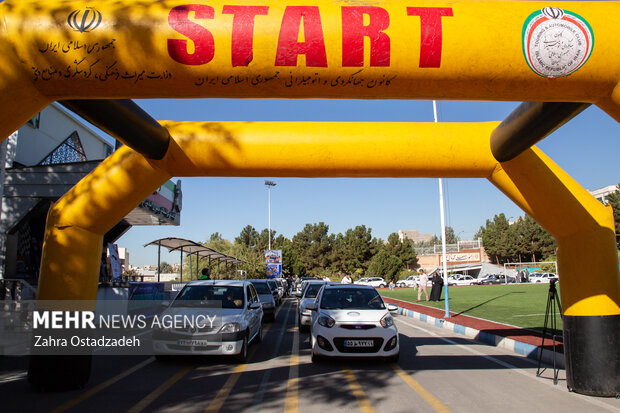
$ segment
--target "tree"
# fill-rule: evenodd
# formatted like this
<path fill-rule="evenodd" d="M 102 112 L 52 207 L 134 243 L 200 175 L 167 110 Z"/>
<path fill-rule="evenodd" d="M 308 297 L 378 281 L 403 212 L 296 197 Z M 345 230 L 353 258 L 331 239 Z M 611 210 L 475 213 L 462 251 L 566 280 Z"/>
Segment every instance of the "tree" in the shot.
<path fill-rule="evenodd" d="M 259 235 L 255 228 L 250 225 L 248 225 L 243 228 L 238 237 L 234 239 L 235 244 L 241 244 L 252 248 L 256 246 L 258 239 Z"/>
<path fill-rule="evenodd" d="M 295 235 L 292 239 L 292 246 L 299 256 L 309 274 L 318 274 L 329 266 L 329 260 L 333 242 L 334 236 L 328 234 L 329 226 L 322 222 L 316 224 L 306 224 L 303 230 Z"/>
<path fill-rule="evenodd" d="M 614 219 L 617 248 L 620 249 L 620 184 L 619 184 L 616 191 L 608 195 L 607 200 L 609 205 L 612 206 Z"/>
<path fill-rule="evenodd" d="M 388 253 L 397 257 L 402 261 L 404 265 L 410 269 L 416 268 L 418 264 L 418 260 L 416 254 L 413 244 L 410 239 L 406 238 L 401 242 L 400 238 L 397 233 L 391 233 L 388 237 L 387 243 L 385 244 L 385 248 Z"/>
<path fill-rule="evenodd" d="M 332 255 L 337 256 L 332 259 L 340 263 L 338 270 L 340 270 L 350 274 L 358 270 L 366 271 L 374 252 L 372 248 L 372 240 L 371 229 L 363 225 L 357 226 L 353 229 L 348 229 L 343 236 L 335 237 L 339 240 L 333 243 L 338 247 L 334 246 Z"/>
<path fill-rule="evenodd" d="M 172 266 L 168 263 L 164 261 L 160 263 L 159 270 L 160 273 L 172 273 L 173 271 Z"/>
<path fill-rule="evenodd" d="M 378 252 L 372 259 L 368 268 L 367 275 L 383 277 L 387 281 L 391 280 L 398 281 L 399 272 L 404 268 L 403 262 L 397 257 L 391 254 L 384 249 Z"/>
<path fill-rule="evenodd" d="M 453 228 L 449 226 L 446 226 L 445 230 L 446 238 L 446 244 L 457 244 L 459 239 L 455 234 L 455 232 Z"/>

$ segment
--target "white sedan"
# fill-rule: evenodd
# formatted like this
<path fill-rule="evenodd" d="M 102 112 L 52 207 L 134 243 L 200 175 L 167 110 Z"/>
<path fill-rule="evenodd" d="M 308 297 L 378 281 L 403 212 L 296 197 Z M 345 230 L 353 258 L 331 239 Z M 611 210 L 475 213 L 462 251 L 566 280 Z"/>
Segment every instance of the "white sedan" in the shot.
<path fill-rule="evenodd" d="M 473 285 L 476 281 L 472 276 L 460 274 L 456 274 L 451 276 L 448 278 L 448 285 L 451 286 L 466 286 Z"/>
<path fill-rule="evenodd" d="M 380 277 L 366 277 L 361 279 L 355 284 L 362 285 L 367 285 L 372 286 L 376 288 L 385 288 L 387 284 L 384 278 Z"/>
<path fill-rule="evenodd" d="M 387 307 L 374 287 L 358 285 L 329 284 L 324 286 L 315 302 L 305 307 L 312 311 L 311 339 L 312 355 L 312 361 L 316 362 L 325 357 L 364 357 L 383 358 L 392 362 L 397 361 L 399 356 L 399 345 L 398 332 L 390 311 L 396 311 L 397 307 L 391 303 Z"/>
<path fill-rule="evenodd" d="M 557 275 L 553 273 L 535 273 L 529 276 L 529 282 L 532 283 L 548 283 L 552 280 L 553 280 L 557 281 L 558 279 Z"/>

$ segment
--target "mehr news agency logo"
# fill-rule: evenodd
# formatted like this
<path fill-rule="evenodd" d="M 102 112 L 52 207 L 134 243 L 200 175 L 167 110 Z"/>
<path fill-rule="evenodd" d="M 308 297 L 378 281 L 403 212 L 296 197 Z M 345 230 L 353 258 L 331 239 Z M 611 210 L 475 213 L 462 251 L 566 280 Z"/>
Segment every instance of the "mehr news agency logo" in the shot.
<path fill-rule="evenodd" d="M 531 14 L 525 21 L 522 34 L 524 56 L 530 68 L 538 75 L 549 78 L 556 78 L 566 76 L 576 71 L 586 63 L 592 53 L 594 42 L 594 38 L 592 28 L 585 19 L 575 13 L 555 7 L 546 7 Z"/>
<path fill-rule="evenodd" d="M 36 310 L 33 314 L 33 347 L 37 348 L 68 347 L 137 347 L 141 345 L 140 340 L 135 337 L 110 338 L 105 336 L 87 337 L 81 335 L 79 331 L 98 330 L 119 330 L 123 332 L 136 329 L 140 330 L 147 329 L 167 329 L 186 330 L 193 333 L 201 329 L 208 328 L 213 329 L 217 316 L 208 314 L 183 315 L 177 314 L 156 315 L 148 318 L 144 314 L 134 315 L 121 314 L 101 315 L 97 317 L 94 311 L 70 311 Z M 44 332 L 50 333 L 55 330 L 69 332 L 70 336 L 57 337 L 52 334 L 40 334 Z"/>
<path fill-rule="evenodd" d="M 86 7 L 86 10 L 75 10 L 70 13 L 67 19 L 67 23 L 73 30 L 81 33 L 88 32 L 95 30 L 101 24 L 102 20 L 102 16 L 99 11 L 92 7 Z"/>

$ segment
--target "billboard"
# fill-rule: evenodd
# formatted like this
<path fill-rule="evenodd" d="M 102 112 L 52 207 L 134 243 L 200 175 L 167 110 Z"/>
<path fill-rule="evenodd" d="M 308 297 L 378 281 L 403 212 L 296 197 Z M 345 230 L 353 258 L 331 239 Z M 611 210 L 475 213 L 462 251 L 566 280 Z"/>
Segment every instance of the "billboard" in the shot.
<path fill-rule="evenodd" d="M 282 274 L 282 250 L 265 250 L 264 254 L 266 263 L 266 278 L 280 278 Z"/>

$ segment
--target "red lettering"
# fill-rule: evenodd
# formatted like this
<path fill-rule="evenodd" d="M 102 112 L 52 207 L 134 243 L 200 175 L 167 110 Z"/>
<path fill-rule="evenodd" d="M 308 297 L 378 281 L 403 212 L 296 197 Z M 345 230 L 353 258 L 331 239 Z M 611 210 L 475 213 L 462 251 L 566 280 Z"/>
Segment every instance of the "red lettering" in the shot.
<path fill-rule="evenodd" d="M 168 51 L 171 58 L 180 63 L 190 65 L 200 65 L 208 63 L 214 58 L 215 46 L 213 35 L 204 27 L 188 19 L 190 12 L 195 12 L 195 19 L 214 19 L 214 10 L 211 6 L 193 4 L 195 5 L 184 5 L 175 7 L 170 11 L 168 21 L 171 28 L 193 41 L 194 45 L 194 52 L 190 54 L 188 51 L 188 41 L 184 39 L 167 39 Z"/>
<path fill-rule="evenodd" d="M 420 16 L 421 30 L 421 42 L 419 68 L 439 68 L 441 63 L 442 43 L 442 24 L 441 17 L 447 16 L 449 17 L 453 16 L 452 8 L 407 7 L 407 16 Z"/>
<path fill-rule="evenodd" d="M 385 9 L 378 7 L 344 6 L 342 9 L 342 67 L 362 67 L 364 64 L 364 37 L 370 38 L 370 66 L 390 66 L 390 39 L 388 35 L 382 32 L 388 28 L 390 21 L 389 14 Z M 369 15 L 369 26 L 364 26 L 364 15 Z"/>
<path fill-rule="evenodd" d="M 327 58 L 320 16 L 318 7 L 314 6 L 287 6 L 284 13 L 279 35 L 275 64 L 277 66 L 297 66 L 297 59 L 298 55 L 306 55 L 306 66 L 311 67 L 327 67 Z M 304 42 L 298 42 L 299 34 L 302 20 L 303 18 Z"/>
<path fill-rule="evenodd" d="M 232 66 L 248 66 L 253 59 L 253 40 L 255 17 L 257 15 L 267 15 L 269 7 L 265 6 L 223 6 L 223 14 L 234 14 L 231 41 L 231 56 Z"/>

